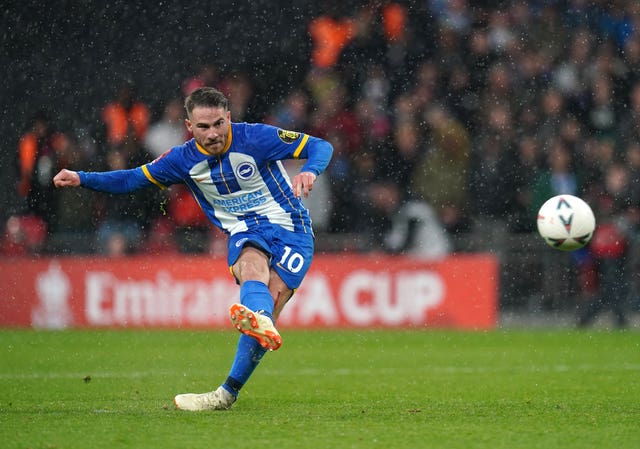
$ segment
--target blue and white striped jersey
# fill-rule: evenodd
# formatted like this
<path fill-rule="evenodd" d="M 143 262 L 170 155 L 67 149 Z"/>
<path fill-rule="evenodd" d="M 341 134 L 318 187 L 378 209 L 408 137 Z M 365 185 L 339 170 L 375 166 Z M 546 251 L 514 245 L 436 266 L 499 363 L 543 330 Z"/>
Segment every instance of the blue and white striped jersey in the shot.
<path fill-rule="evenodd" d="M 286 159 L 308 159 L 301 171 L 309 171 L 319 175 L 328 165 L 332 152 L 332 147 L 328 142 L 306 134 L 284 130 L 265 124 L 231 123 L 226 151 L 221 156 L 212 156 L 199 146 L 194 139 L 171 149 L 157 159 L 136 169 L 101 173 L 80 173 L 82 185 L 92 189 L 114 193 L 128 192 L 152 183 L 162 189 L 177 183 L 185 183 L 205 213 L 212 222 L 229 234 L 245 231 L 262 223 L 272 223 L 291 231 L 311 233 L 311 219 L 301 200 L 294 197 L 289 177 L 280 161 Z"/>

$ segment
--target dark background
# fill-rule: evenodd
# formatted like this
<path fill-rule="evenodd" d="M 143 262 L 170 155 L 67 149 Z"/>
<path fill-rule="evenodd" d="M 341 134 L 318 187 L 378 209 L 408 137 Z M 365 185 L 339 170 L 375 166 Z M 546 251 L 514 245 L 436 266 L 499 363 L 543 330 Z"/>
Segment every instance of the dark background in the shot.
<path fill-rule="evenodd" d="M 36 2 L 11 0 L 0 5 L 0 38 L 2 77 L 0 92 L 2 103 L 0 122 L 0 176 L 4 186 L 0 194 L 0 219 L 4 220 L 18 206 L 15 191 L 17 142 L 35 113 L 43 109 L 49 112 L 55 126 L 63 130 L 90 130 L 97 125 L 99 110 L 123 81 L 133 82 L 139 96 L 153 108 L 158 108 L 163 100 L 179 93 L 184 79 L 195 74 L 203 63 L 214 62 L 221 71 L 243 70 L 251 74 L 256 95 L 250 111 L 250 119 L 260 119 L 269 105 L 278 100 L 289 87 L 298 83 L 308 66 L 310 41 L 307 31 L 309 21 L 323 5 L 303 0 L 206 1 L 196 0 L 187 2 L 169 1 L 154 2 L 96 1 L 81 0 Z M 345 8 L 352 5 L 343 1 L 327 6 Z"/>

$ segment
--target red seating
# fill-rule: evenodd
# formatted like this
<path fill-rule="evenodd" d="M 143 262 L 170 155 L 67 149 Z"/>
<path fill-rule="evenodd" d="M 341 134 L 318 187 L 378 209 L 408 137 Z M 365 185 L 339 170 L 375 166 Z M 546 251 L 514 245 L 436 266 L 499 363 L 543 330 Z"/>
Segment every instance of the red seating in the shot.
<path fill-rule="evenodd" d="M 43 219 L 35 215 L 14 215 L 8 218 L 5 227 L 5 231 L 0 244 L 0 251 L 3 255 L 16 256 L 32 254 L 36 254 L 43 250 L 47 239 L 47 226 Z"/>
<path fill-rule="evenodd" d="M 145 244 L 140 250 L 144 253 L 149 254 L 158 255 L 156 254 L 178 253 L 178 246 L 175 239 L 175 224 L 168 218 L 164 217 L 160 217 L 153 222 Z"/>

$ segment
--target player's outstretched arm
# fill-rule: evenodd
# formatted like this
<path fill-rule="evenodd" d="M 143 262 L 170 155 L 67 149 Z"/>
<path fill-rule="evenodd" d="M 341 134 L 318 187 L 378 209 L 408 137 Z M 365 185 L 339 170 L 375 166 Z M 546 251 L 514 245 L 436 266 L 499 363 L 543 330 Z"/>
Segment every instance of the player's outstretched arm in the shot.
<path fill-rule="evenodd" d="M 325 169 L 329 163 L 333 152 L 333 148 L 331 144 L 323 139 L 310 136 L 304 155 L 307 159 L 299 174 L 292 179 L 292 186 L 295 197 L 308 197 L 311 190 L 316 179 Z"/>
<path fill-rule="evenodd" d="M 59 172 L 54 178 L 53 182 L 56 187 L 73 187 L 80 186 L 96 191 L 116 194 L 127 193 L 144 187 L 151 186 L 152 182 L 145 175 L 141 166 L 133 169 L 120 170 L 101 172 L 88 172 L 80 171 L 76 172 L 64 169 Z"/>
<path fill-rule="evenodd" d="M 54 185 L 59 188 L 64 187 L 76 187 L 80 186 L 80 178 L 77 172 L 65 169 L 62 169 L 59 173 L 54 176 L 53 181 Z"/>

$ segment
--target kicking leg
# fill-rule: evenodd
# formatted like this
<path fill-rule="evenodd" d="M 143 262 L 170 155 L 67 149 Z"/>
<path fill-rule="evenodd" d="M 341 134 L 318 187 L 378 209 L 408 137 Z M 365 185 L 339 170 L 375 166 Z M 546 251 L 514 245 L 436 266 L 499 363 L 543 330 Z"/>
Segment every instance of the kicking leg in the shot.
<path fill-rule="evenodd" d="M 263 339 L 255 337 L 245 332 L 240 338 L 234 361 L 228 377 L 222 387 L 236 397 L 255 369 L 261 360 L 268 348 L 262 344 Z M 285 305 L 294 292 L 286 286 L 280 277 L 275 271 L 271 271 L 271 275 L 269 283 L 269 290 L 272 296 L 274 305 L 273 309 L 273 314 L 274 322 L 278 318 Z M 257 311 L 254 315 L 260 315 Z"/>
<path fill-rule="evenodd" d="M 282 340 L 274 324 L 273 312 L 274 308 L 274 298 L 271 294 L 269 287 L 270 279 L 269 258 L 263 251 L 251 246 L 243 249 L 239 258 L 232 268 L 234 274 L 241 284 L 240 297 L 240 304 L 233 304 L 230 309 L 230 318 L 236 328 L 244 334 L 257 340 L 261 347 L 270 350 L 276 350 L 281 346 Z"/>
<path fill-rule="evenodd" d="M 266 352 L 269 345 L 264 346 L 266 331 L 271 331 L 263 321 L 267 319 L 272 329 L 277 333 L 273 324 L 294 292 L 286 286 L 276 271 L 270 270 L 268 280 L 268 287 L 264 282 L 250 280 L 241 283 L 241 304 L 232 305 L 232 322 L 234 317 L 233 309 L 237 311 L 236 321 L 240 324 L 249 323 L 249 332 L 244 332 L 240 337 L 234 360 L 227 379 L 217 390 L 202 394 L 187 394 L 177 395 L 174 400 L 177 408 L 190 411 L 223 410 L 230 408 L 236 400 L 240 390 L 248 380 Z M 262 252 L 253 248 L 249 248 L 252 256 L 245 266 L 234 265 L 234 273 L 248 273 L 256 269 L 250 265 L 259 262 Z M 273 333 L 268 338 L 273 349 L 280 347 L 282 340 L 274 340 Z M 258 330 L 251 325 L 253 320 L 260 320 L 262 325 L 257 326 Z M 273 347 L 273 341 L 277 342 L 277 347 Z M 265 288 L 268 295 L 268 301 L 265 295 Z M 256 334 L 264 338 L 256 338 Z"/>

